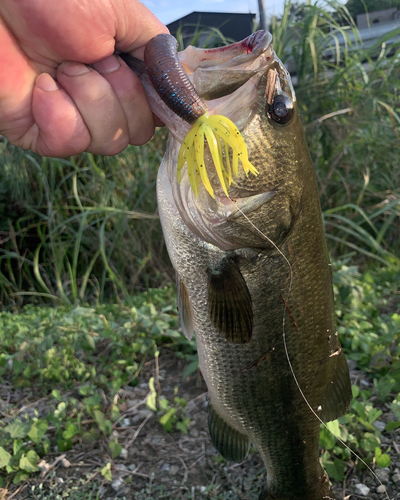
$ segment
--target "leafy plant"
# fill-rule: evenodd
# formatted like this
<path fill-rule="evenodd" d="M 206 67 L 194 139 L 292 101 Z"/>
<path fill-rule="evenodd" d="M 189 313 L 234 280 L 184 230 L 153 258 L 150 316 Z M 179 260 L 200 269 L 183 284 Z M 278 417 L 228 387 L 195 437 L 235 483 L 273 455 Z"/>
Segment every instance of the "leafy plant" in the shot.
<path fill-rule="evenodd" d="M 131 299 L 134 306 L 129 308 L 115 305 L 104 305 L 97 308 L 61 306 L 55 309 L 28 305 L 17 315 L 10 312 L 0 313 L 0 340 L 2 347 L 0 358 L 0 376 L 15 388 L 31 387 L 34 397 L 48 399 L 45 411 L 15 415 L 11 406 L 6 417 L 0 425 L 0 469 L 13 477 L 16 484 L 39 470 L 38 461 L 49 452 L 50 444 L 56 445 L 59 452 L 69 451 L 78 440 L 90 441 L 102 439 L 108 444 L 111 460 L 115 459 L 122 449 L 115 434 L 117 424 L 122 418 L 124 405 L 122 399 L 119 404 L 115 398 L 123 386 L 135 386 L 144 363 L 149 355 L 156 356 L 161 346 L 173 346 L 181 355 L 193 353 L 194 343 L 188 341 L 177 331 L 178 321 L 173 290 L 167 288 L 147 291 Z M 174 428 L 186 433 L 189 420 L 185 414 L 186 401 L 178 396 L 176 388 L 173 403 L 162 397 L 157 402 L 160 422 L 168 432 Z"/>
<path fill-rule="evenodd" d="M 174 405 L 166 398 L 161 395 L 158 399 L 154 384 L 154 378 L 150 378 L 149 385 L 150 392 L 147 401 L 147 407 L 151 410 L 157 413 L 159 422 L 163 427 L 166 432 L 170 432 L 174 429 L 178 430 L 186 434 L 188 433 L 188 426 L 191 418 L 186 417 L 185 410 L 187 403 L 185 399 L 177 396 L 178 390 L 178 386 L 175 387 L 174 392 Z"/>
<path fill-rule="evenodd" d="M 113 462 L 123 452 L 117 434 L 127 406 L 119 395 L 124 387 L 134 387 L 148 359 L 158 360 L 159 350 L 170 349 L 188 364 L 183 371 L 184 378 L 199 370 L 194 341 L 189 342 L 179 333 L 173 287 L 163 287 L 172 277 L 156 213 L 155 176 L 165 147 L 165 131 L 160 131 L 151 143 L 142 148 L 129 148 L 115 159 L 84 154 L 65 160 L 52 160 L 19 150 L 4 141 L 0 141 L 0 239 L 0 301 L 9 310 L 0 314 L 0 377 L 15 390 L 29 390 L 31 401 L 47 400 L 43 408 L 20 413 L 14 402 L 3 407 L 0 428 L 0 479 L 17 483 L 37 473 L 40 461 L 54 448 L 60 452 L 73 448 L 78 440 L 85 442 L 103 441 L 108 456 L 98 472 L 105 480 L 112 480 Z M 353 387 L 353 401 L 347 414 L 321 430 L 322 462 L 332 479 L 342 480 L 347 469 L 357 461 L 335 435 L 373 467 L 389 467 L 394 454 L 385 438 L 400 429 L 400 302 L 399 227 L 400 205 L 398 148 L 400 137 L 400 51 L 388 42 L 397 33 L 389 33 L 368 50 L 362 50 L 357 30 L 345 7 L 330 1 L 331 11 L 312 1 L 298 8 L 287 2 L 282 20 L 273 23 L 274 46 L 282 60 L 293 67 L 300 110 L 321 190 L 321 201 L 329 244 L 335 260 L 333 270 L 339 336 L 348 360 L 365 374 L 365 384 Z M 187 432 L 186 401 L 176 394 L 166 399 L 150 377 L 147 403 L 166 431 Z M 74 498 L 98 498 L 97 489 L 74 488 Z M 214 483 L 202 491 L 216 498 L 231 498 L 231 493 L 221 492 Z M 58 498 L 44 495 L 38 485 L 30 491 L 33 499 Z M 152 491 L 151 481 L 140 498 L 148 498 Z M 244 483 L 234 485 L 234 493 L 243 494 Z M 48 300 L 54 307 L 42 307 Z"/>

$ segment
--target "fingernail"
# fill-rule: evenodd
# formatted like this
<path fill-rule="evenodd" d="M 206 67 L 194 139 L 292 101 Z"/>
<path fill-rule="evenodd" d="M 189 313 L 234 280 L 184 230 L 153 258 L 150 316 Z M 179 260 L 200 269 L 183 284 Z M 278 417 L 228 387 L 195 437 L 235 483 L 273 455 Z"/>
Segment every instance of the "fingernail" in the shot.
<path fill-rule="evenodd" d="M 59 70 L 65 74 L 69 76 L 78 76 L 89 72 L 90 70 L 86 65 L 79 63 L 67 61 L 68 62 L 64 62 L 59 66 Z"/>
<path fill-rule="evenodd" d="M 104 59 L 93 64 L 92 65 L 93 69 L 95 69 L 98 73 L 103 74 L 111 73 L 119 69 L 120 67 L 120 62 L 117 57 L 116 57 L 112 55 Z"/>
<path fill-rule="evenodd" d="M 36 87 L 37 87 L 44 91 L 54 91 L 59 89 L 58 85 L 57 84 L 53 78 L 49 74 L 46 73 L 40 74 L 36 80 Z"/>

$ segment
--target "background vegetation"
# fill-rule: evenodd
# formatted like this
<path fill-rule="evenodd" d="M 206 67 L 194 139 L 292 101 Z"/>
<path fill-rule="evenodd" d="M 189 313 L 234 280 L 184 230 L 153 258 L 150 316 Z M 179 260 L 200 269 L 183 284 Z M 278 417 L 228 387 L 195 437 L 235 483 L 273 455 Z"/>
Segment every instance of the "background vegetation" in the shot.
<path fill-rule="evenodd" d="M 157 360 L 161 349 L 172 349 L 186 364 L 185 378 L 198 370 L 195 345 L 180 336 L 175 307 L 172 270 L 166 254 L 156 209 L 155 178 L 164 151 L 166 131 L 160 129 L 149 144 L 140 148 L 130 147 L 117 157 L 98 157 L 87 153 L 63 160 L 49 159 L 15 148 L 4 140 L 0 144 L 0 302 L 4 311 L 0 316 L 0 377 L 8 391 L 29 390 L 28 401 L 47 401 L 44 407 L 33 412 L 21 412 L 18 402 L 1 405 L 0 434 L 0 486 L 20 482 L 37 473 L 39 460 L 48 455 L 51 445 L 61 452 L 82 441 L 103 440 L 110 458 L 100 469 L 105 480 L 111 479 L 111 463 L 123 450 L 118 441 L 118 425 L 124 413 L 124 401 L 115 397 L 124 386 L 137 386 L 146 359 Z M 273 23 L 274 46 L 280 58 L 292 66 L 299 105 L 318 179 L 328 241 L 334 265 L 334 277 L 340 337 L 347 356 L 366 383 L 354 385 L 354 400 L 348 414 L 329 427 L 372 466 L 392 467 L 400 455 L 388 445 L 387 435 L 395 439 L 400 425 L 400 289 L 400 158 L 400 49 L 390 44 L 390 32 L 367 51 L 362 49 L 352 17 L 353 0 L 348 1 L 348 9 L 341 4 L 312 2 L 294 9 L 288 1 L 283 18 Z M 166 431 L 187 432 L 186 401 L 176 394 L 172 399 L 163 398 L 150 379 L 148 405 Z M 326 429 L 321 432 L 322 460 L 332 479 L 343 480 L 345 471 L 358 463 Z"/>

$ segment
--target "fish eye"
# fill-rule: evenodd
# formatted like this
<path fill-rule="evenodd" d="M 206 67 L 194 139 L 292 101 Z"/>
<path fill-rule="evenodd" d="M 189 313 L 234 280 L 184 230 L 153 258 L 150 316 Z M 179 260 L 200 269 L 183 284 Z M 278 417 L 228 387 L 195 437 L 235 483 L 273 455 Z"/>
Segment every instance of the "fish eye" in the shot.
<path fill-rule="evenodd" d="M 289 97 L 285 94 L 279 94 L 274 98 L 272 102 L 268 107 L 268 116 L 275 122 L 279 124 L 287 124 L 291 119 L 293 115 L 294 111 L 293 103 Z"/>

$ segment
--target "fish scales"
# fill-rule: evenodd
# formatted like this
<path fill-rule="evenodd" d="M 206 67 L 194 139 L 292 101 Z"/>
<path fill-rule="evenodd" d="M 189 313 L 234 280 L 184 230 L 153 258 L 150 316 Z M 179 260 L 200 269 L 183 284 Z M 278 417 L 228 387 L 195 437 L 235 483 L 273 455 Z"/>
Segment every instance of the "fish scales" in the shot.
<path fill-rule="evenodd" d="M 254 53 L 237 56 L 238 44 L 233 45 L 229 71 L 234 71 L 237 57 L 240 75 L 236 78 L 233 90 L 229 93 L 229 73 L 224 80 L 226 106 L 213 78 L 213 71 L 220 76 L 219 61 L 213 67 L 208 52 L 207 73 L 199 85 L 208 96 L 207 108 L 235 119 L 246 142 L 250 161 L 258 170 L 258 176 L 246 175 L 242 171 L 229 187 L 229 197 L 225 196 L 213 168 L 210 152 L 205 148 L 205 164 L 215 195 L 213 199 L 200 184 L 197 198 L 193 193 L 185 170 L 179 185 L 175 178 L 181 139 L 170 110 L 153 109 L 173 131 L 158 175 L 157 192 L 160 216 L 170 259 L 177 273 L 178 299 L 183 330 L 188 337 L 195 331 L 201 371 L 208 387 L 210 432 L 214 445 L 225 458 L 238 461 L 245 459 L 251 441 L 258 448 L 267 470 L 266 488 L 259 499 L 292 500 L 320 500 L 334 498 L 328 479 L 319 462 L 319 439 L 320 423 L 315 414 L 327 421 L 338 417 L 345 412 L 351 397 L 348 368 L 336 333 L 331 271 L 324 233 L 316 179 L 298 114 L 296 99 L 289 75 L 272 50 L 270 35 L 260 31 L 255 37 L 262 49 L 254 49 Z M 201 69 L 202 53 L 191 48 Z M 180 56 L 188 66 L 191 51 Z M 196 82 L 196 64 L 188 72 Z M 251 69 L 247 78 L 243 78 L 247 62 Z M 230 47 L 223 49 L 226 62 Z"/>

